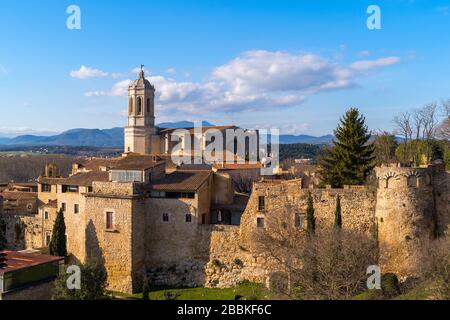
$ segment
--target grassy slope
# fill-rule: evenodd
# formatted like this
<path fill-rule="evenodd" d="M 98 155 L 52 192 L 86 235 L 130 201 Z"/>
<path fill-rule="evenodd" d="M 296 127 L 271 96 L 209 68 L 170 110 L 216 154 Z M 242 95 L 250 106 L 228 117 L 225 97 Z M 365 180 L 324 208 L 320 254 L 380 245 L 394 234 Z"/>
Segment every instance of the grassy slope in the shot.
<path fill-rule="evenodd" d="M 262 284 L 244 283 L 232 288 L 206 288 L 202 287 L 192 288 L 171 288 L 155 287 L 151 288 L 150 296 L 150 300 L 165 300 L 165 293 L 176 294 L 176 300 L 234 300 L 235 296 L 241 296 L 243 300 L 261 300 L 273 298 Z M 404 293 L 393 298 L 393 300 L 428 300 L 432 298 L 427 286 L 422 284 Z M 367 290 L 355 296 L 352 300 L 380 300 L 385 299 L 380 290 Z M 131 295 L 114 292 L 113 296 L 120 299 L 142 299 L 142 293 Z"/>
<path fill-rule="evenodd" d="M 242 296 L 242 299 L 251 300 L 262 300 L 266 298 L 268 293 L 267 292 L 262 285 L 250 283 L 244 283 L 232 288 L 225 288 L 221 289 L 217 288 L 205 288 L 201 287 L 195 288 L 184 288 L 176 289 L 156 287 L 152 288 L 150 294 L 150 300 L 165 300 L 165 293 L 168 292 L 172 294 L 177 294 L 177 300 L 234 300 L 236 295 Z M 123 298 L 140 299 L 142 298 L 142 293 L 136 294 L 131 296 L 117 293 L 114 293 L 114 296 Z"/>

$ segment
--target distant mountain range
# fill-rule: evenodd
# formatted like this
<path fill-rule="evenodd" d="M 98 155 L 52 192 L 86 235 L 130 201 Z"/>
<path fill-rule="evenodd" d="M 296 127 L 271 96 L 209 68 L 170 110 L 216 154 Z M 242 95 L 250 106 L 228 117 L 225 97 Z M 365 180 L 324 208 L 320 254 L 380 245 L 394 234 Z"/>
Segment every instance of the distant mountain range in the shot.
<path fill-rule="evenodd" d="M 57 135 L 49 136 L 23 135 L 12 138 L 0 137 L 0 145 L 7 146 L 79 146 L 102 147 L 123 147 L 124 143 L 124 128 L 117 127 L 110 129 L 75 129 L 69 130 Z M 317 144 L 328 143 L 332 141 L 333 136 L 329 135 L 317 137 L 306 135 L 280 135 L 280 144 L 287 144 L 298 143 Z M 194 122 L 184 121 L 179 122 L 172 122 L 158 124 L 159 128 L 185 128 L 194 126 Z M 211 123 L 204 121 L 202 126 L 214 126 Z"/>
<path fill-rule="evenodd" d="M 314 144 L 325 144 L 329 143 L 333 140 L 334 136 L 332 135 L 326 135 L 317 137 L 308 135 L 280 135 L 280 143 L 283 144 L 293 144 L 297 143 Z"/>

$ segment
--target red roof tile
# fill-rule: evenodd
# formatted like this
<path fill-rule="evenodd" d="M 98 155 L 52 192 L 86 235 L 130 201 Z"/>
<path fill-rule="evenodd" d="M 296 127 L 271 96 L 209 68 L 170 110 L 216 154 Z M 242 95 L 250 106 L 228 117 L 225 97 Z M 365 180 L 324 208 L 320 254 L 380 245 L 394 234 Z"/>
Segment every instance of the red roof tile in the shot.
<path fill-rule="evenodd" d="M 2 253 L 6 254 L 5 259 L 6 267 L 0 268 L 0 274 L 2 275 L 5 273 L 27 268 L 35 266 L 64 260 L 64 257 L 58 257 L 45 255 L 37 253 L 29 253 L 13 251 L 0 251 Z"/>

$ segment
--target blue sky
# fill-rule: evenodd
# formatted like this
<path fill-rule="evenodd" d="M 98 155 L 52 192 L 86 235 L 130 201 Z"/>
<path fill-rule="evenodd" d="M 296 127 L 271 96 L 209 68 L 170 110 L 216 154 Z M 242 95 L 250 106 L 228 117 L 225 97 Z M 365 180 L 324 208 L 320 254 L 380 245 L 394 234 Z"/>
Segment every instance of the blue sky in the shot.
<path fill-rule="evenodd" d="M 36 134 L 58 132 L 73 128 L 107 128 L 126 125 L 126 88 L 129 81 L 135 78 L 134 68 L 145 64 L 146 74 L 156 87 L 158 98 L 156 112 L 157 122 L 185 120 L 207 120 L 216 124 L 233 124 L 260 128 L 279 127 L 285 133 L 321 135 L 331 133 L 341 115 L 351 106 L 357 106 L 366 117 L 371 129 L 392 130 L 391 120 L 399 112 L 450 97 L 450 2 L 425 0 L 267 1 L 208 1 L 202 0 L 180 1 L 145 1 L 141 0 L 103 1 L 1 0 L 0 6 L 0 135 Z M 366 27 L 367 7 L 376 3 L 381 9 L 382 30 L 370 30 Z M 73 3 L 81 8 L 81 30 L 68 30 L 66 8 Z"/>

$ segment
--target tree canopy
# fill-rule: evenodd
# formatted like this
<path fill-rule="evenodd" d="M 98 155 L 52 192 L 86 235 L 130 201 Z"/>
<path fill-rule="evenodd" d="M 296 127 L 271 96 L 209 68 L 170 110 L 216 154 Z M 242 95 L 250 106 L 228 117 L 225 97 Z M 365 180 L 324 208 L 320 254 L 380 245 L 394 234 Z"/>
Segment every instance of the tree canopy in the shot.
<path fill-rule="evenodd" d="M 347 185 L 359 185 L 364 183 L 368 175 L 375 165 L 374 149 L 373 145 L 369 143 L 371 136 L 365 123 L 365 119 L 356 108 L 350 108 L 341 119 L 338 127 L 334 130 L 335 140 L 333 140 L 333 147 L 328 150 L 321 163 L 323 182 L 337 188 Z"/>

